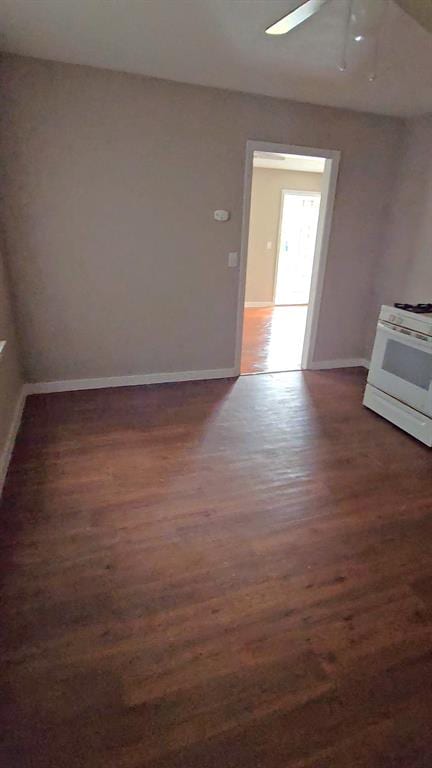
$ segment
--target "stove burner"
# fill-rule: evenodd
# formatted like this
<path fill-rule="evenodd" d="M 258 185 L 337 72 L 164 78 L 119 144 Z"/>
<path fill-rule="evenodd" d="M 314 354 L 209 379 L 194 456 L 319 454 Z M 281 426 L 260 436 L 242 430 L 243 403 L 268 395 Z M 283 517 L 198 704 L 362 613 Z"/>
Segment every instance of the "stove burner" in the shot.
<path fill-rule="evenodd" d="M 410 304 L 397 303 L 393 303 L 396 308 L 408 311 L 419 314 L 426 313 L 432 313 L 432 303 L 412 305 Z"/>

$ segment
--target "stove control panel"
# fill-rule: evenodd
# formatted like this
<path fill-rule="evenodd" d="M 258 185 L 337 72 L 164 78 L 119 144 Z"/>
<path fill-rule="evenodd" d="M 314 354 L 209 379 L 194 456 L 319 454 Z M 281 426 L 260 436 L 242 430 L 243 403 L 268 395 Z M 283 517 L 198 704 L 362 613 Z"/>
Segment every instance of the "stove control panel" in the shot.
<path fill-rule="evenodd" d="M 424 340 L 426 335 L 428 342 L 432 334 L 432 318 L 431 313 L 415 313 L 404 310 L 399 310 L 384 304 L 381 308 L 379 319 L 398 327 L 398 329 L 406 329 L 418 338 Z"/>
<path fill-rule="evenodd" d="M 397 325 L 403 325 L 403 319 L 401 315 L 393 314 L 393 313 L 388 316 L 388 321 Z"/>

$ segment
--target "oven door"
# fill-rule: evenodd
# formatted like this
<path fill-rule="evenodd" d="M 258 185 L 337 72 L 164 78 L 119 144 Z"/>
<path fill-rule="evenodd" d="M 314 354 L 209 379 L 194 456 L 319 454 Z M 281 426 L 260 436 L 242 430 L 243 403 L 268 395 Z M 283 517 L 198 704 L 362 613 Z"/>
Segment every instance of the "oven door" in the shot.
<path fill-rule="evenodd" d="M 432 336 L 430 341 L 420 339 L 406 330 L 378 321 L 377 331 L 368 378 L 368 382 L 382 391 L 391 395 L 424 414 L 432 416 Z"/>

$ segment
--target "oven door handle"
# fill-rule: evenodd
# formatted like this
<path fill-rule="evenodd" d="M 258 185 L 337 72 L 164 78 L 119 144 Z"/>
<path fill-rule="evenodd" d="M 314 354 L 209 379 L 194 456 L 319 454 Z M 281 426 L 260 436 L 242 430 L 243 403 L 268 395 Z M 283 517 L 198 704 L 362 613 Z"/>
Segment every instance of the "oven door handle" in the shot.
<path fill-rule="evenodd" d="M 402 330 L 396 330 L 392 327 L 382 321 L 378 321 L 378 329 L 387 335 L 400 341 L 405 340 L 406 343 L 413 347 L 432 353 L 432 341 L 425 341 L 416 337 L 414 333 Z"/>

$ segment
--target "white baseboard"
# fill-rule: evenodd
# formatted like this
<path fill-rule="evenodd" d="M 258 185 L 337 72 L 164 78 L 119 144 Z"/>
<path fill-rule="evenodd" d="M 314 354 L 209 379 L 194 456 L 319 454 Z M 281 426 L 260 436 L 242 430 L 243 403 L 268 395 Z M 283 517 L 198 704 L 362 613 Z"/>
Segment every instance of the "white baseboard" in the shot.
<path fill-rule="evenodd" d="M 7 472 L 11 458 L 15 442 L 20 426 L 26 398 L 26 386 L 24 385 L 21 390 L 15 409 L 12 421 L 3 451 L 0 457 L 0 495 L 1 495 L 6 477 Z"/>
<path fill-rule="evenodd" d="M 369 361 L 364 358 L 354 358 L 350 359 L 339 359 L 313 362 L 309 366 L 311 370 L 321 370 L 341 368 L 354 367 L 360 367 L 369 368 Z"/>
<path fill-rule="evenodd" d="M 31 383 L 26 385 L 26 394 L 34 394 L 105 388 L 180 382 L 224 378 L 230 378 L 236 376 L 235 368 L 220 369 L 149 374 L 141 374 L 121 376 L 81 379 L 61 380 Z"/>
<path fill-rule="evenodd" d="M 274 306 L 273 302 L 259 301 L 257 302 L 245 302 L 245 308 L 251 308 L 268 307 L 272 307 Z"/>

